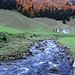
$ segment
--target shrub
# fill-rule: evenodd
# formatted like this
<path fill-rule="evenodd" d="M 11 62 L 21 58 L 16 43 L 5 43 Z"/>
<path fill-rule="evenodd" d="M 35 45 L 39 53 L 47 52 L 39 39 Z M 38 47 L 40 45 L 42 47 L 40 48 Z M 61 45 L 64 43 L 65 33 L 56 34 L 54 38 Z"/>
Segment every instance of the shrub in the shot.
<path fill-rule="evenodd" d="M 22 11 L 22 7 L 20 6 L 19 5 L 18 11 L 21 12 Z"/>
<path fill-rule="evenodd" d="M 0 32 L 0 42 L 8 42 L 10 37 L 9 36 L 6 32 Z"/>
<path fill-rule="evenodd" d="M 22 8 L 22 9 L 21 13 L 24 14 L 25 12 L 25 8 Z"/>
<path fill-rule="evenodd" d="M 34 11 L 31 11 L 30 16 L 32 19 L 34 16 Z"/>

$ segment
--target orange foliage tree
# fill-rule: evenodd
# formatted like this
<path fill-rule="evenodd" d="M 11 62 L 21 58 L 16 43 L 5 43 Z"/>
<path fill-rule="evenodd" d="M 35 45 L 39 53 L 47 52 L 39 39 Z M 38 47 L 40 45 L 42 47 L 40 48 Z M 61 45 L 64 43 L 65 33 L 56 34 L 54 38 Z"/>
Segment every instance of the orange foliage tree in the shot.
<path fill-rule="evenodd" d="M 24 7 L 22 8 L 26 8 L 24 9 L 27 10 L 28 14 L 31 14 L 32 10 L 33 12 L 41 9 L 44 11 L 46 8 L 50 8 L 50 10 L 53 10 L 54 8 L 60 10 L 62 10 L 63 8 L 64 11 L 68 9 L 69 8 L 73 10 L 75 10 L 75 6 L 73 6 L 71 2 L 69 1 L 71 0 L 16 0 L 17 4 L 16 3 L 16 8 L 18 8 L 18 4 L 20 4 Z M 67 5 L 68 2 L 69 5 Z"/>

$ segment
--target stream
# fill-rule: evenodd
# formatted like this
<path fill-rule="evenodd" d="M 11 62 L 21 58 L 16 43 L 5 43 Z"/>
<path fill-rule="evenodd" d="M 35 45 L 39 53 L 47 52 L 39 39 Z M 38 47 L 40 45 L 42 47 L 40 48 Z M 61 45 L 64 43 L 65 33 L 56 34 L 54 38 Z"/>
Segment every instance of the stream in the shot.
<path fill-rule="evenodd" d="M 70 63 L 73 63 L 73 59 L 71 55 L 66 53 L 67 51 L 67 47 L 62 48 L 57 44 L 56 43 L 54 40 L 43 40 L 35 42 L 33 46 L 31 46 L 30 51 L 32 52 L 32 56 L 31 56 L 26 59 L 18 60 L 11 62 L 1 63 L 0 66 L 0 75 L 71 75 L 69 74 L 73 75 L 72 72 L 72 64 Z M 70 56 L 69 58 L 67 57 Z"/>

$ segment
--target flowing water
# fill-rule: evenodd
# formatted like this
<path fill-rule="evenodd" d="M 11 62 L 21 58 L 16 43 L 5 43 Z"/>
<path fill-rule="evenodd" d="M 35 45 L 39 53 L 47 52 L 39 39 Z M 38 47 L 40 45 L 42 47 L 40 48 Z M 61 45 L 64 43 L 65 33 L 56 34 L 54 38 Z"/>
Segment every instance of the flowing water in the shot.
<path fill-rule="evenodd" d="M 67 58 L 67 57 L 63 51 L 62 52 L 62 48 L 58 47 L 58 45 L 52 40 L 44 40 L 42 41 L 38 41 L 34 43 L 34 45 L 30 48 L 30 52 L 31 51 L 33 55 L 27 58 L 28 59 L 19 60 L 11 62 L 3 63 L 0 64 L 0 75 L 70 75 L 71 65 L 70 67 L 70 62 Z M 53 74 L 50 74 L 51 73 Z"/>

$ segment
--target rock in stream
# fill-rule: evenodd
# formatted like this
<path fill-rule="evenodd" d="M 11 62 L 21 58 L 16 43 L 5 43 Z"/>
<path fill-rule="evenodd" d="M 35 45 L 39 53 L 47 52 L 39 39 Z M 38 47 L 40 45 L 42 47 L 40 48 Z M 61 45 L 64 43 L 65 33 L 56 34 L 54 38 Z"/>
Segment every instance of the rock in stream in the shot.
<path fill-rule="evenodd" d="M 36 42 L 35 42 L 33 46 L 31 46 L 30 51 L 32 52 L 33 56 L 31 56 L 26 59 L 14 61 L 13 62 L 1 63 L 0 68 L 0 75 L 73 75 L 72 71 L 74 59 L 71 53 L 66 46 L 62 47 L 53 40 L 41 40 Z"/>

